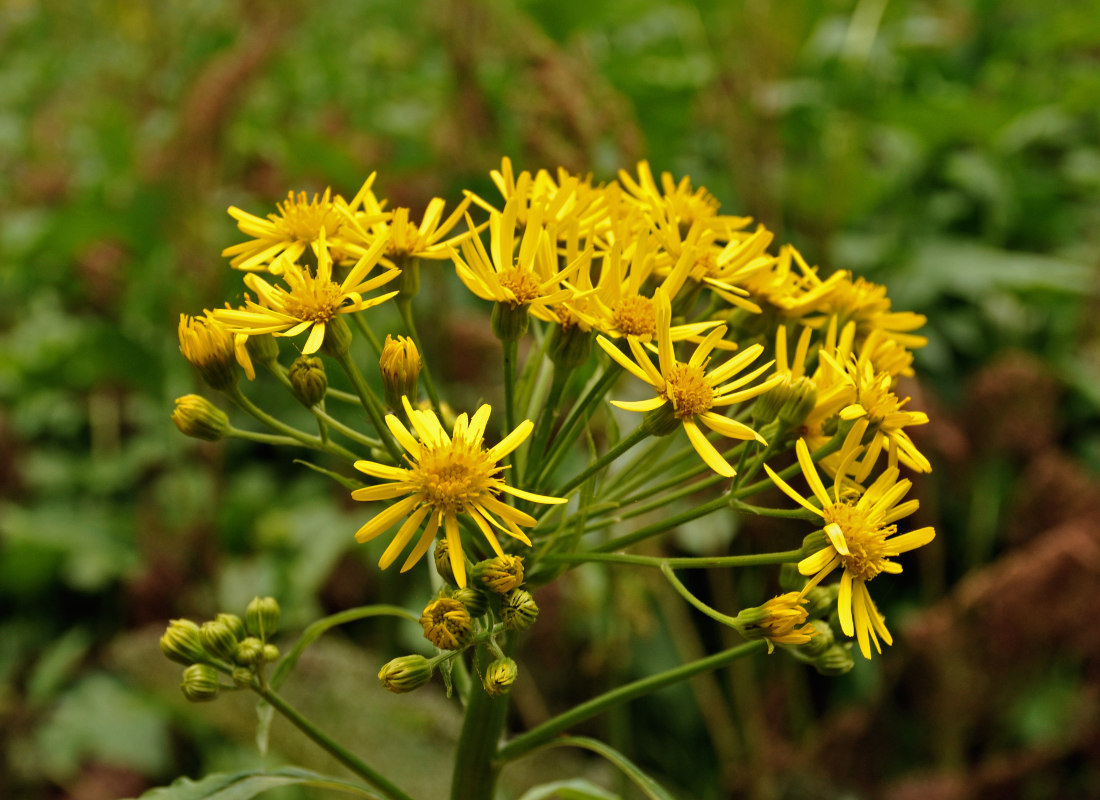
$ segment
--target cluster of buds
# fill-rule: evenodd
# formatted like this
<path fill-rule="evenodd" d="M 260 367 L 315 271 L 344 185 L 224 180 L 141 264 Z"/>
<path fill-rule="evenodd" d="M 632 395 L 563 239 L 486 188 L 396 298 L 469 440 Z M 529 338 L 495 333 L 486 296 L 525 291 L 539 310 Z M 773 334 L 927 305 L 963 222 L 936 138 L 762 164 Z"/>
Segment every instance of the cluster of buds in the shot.
<path fill-rule="evenodd" d="M 277 601 L 271 597 L 255 597 L 248 606 L 244 620 L 234 614 L 220 613 L 212 620 L 199 624 L 187 619 L 172 620 L 160 640 L 160 647 L 166 658 L 185 665 L 181 689 L 188 701 L 199 702 L 213 700 L 222 688 L 231 688 L 221 684 L 219 674 L 228 674 L 237 688 L 249 687 L 266 664 L 279 659 L 279 649 L 268 641 L 278 630 L 280 611 Z"/>

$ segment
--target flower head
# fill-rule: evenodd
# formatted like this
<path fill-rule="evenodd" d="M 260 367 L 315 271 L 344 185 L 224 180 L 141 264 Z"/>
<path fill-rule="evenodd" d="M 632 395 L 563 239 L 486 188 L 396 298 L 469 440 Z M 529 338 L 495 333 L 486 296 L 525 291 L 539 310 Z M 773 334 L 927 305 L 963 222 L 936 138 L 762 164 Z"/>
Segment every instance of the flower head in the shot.
<path fill-rule="evenodd" d="M 841 463 L 830 494 L 822 481 L 803 438 L 797 442 L 796 451 L 799 464 L 819 507 L 798 493 L 765 464 L 767 473 L 782 491 L 802 506 L 823 520 L 828 546 L 798 563 L 801 574 L 813 577 L 807 587 L 812 587 L 838 567 L 843 568 L 838 599 L 838 610 L 842 631 L 849 636 L 855 636 L 865 658 L 871 658 L 870 643 L 880 652 L 879 637 L 891 645 L 892 638 L 867 589 L 867 583 L 881 573 L 899 574 L 903 567 L 890 559 L 931 542 L 935 535 L 932 526 L 898 535 L 896 521 L 913 513 L 919 507 L 916 500 L 900 502 L 911 486 L 910 480 L 899 480 L 897 467 L 888 467 L 866 490 L 853 492 L 844 479 L 862 448 L 860 442 L 868 424 L 861 420 L 852 428 L 841 451 Z M 865 460 L 853 478 L 863 481 L 872 467 Z"/>
<path fill-rule="evenodd" d="M 332 260 L 324 244 L 326 240 L 322 231 L 317 266 L 315 273 L 284 256 L 281 274 L 288 288 L 272 285 L 255 273 L 245 276 L 245 282 L 259 297 L 260 302 L 247 301 L 243 309 L 216 309 L 210 314 L 233 332 L 248 335 L 270 333 L 279 336 L 292 336 L 311 331 L 301 353 L 308 355 L 318 351 L 325 338 L 326 326 L 333 322 L 339 314 L 352 313 L 376 306 L 395 296 L 396 291 L 365 299 L 365 294 L 396 278 L 401 271 L 390 269 L 368 280 L 367 276 L 378 263 L 386 241 L 378 238 L 359 259 L 340 283 L 334 281 L 332 275 Z"/>
<path fill-rule="evenodd" d="M 232 334 L 208 313 L 201 317 L 193 317 L 181 314 L 178 329 L 178 335 L 181 353 L 200 373 L 205 381 L 213 388 L 221 390 L 232 386 L 237 380 L 235 360 L 241 365 L 250 380 L 255 378 L 255 372 L 250 359 L 243 347 L 237 347 Z"/>
<path fill-rule="evenodd" d="M 749 639 L 763 638 L 767 640 L 769 652 L 773 652 L 775 643 L 798 645 L 807 643 L 817 632 L 812 624 L 806 624 L 808 614 L 805 593 L 792 591 L 772 598 L 761 606 L 742 610 L 737 617 L 742 635 Z"/>
<path fill-rule="evenodd" d="M 756 386 L 742 389 L 771 367 L 771 362 L 736 380 L 730 380 L 760 356 L 763 348 L 756 344 L 707 373 L 709 355 L 727 331 L 724 325 L 711 330 L 686 363 L 676 359 L 672 344 L 670 303 L 667 295 L 659 288 L 656 295 L 657 329 L 659 368 L 654 366 L 645 348 L 632 336 L 627 341 L 634 359 L 630 359 L 608 340 L 602 337 L 596 341 L 623 368 L 655 389 L 658 395 L 650 400 L 635 402 L 613 402 L 616 406 L 626 410 L 647 413 L 662 410 L 682 425 L 693 446 L 709 467 L 723 477 L 733 477 L 735 471 L 699 429 L 699 422 L 728 438 L 765 442 L 752 428 L 711 410 L 739 403 L 762 394 L 782 380 L 778 375 Z"/>
<path fill-rule="evenodd" d="M 387 426 L 407 453 L 408 467 L 395 467 L 368 461 L 355 462 L 356 470 L 389 482 L 352 491 L 352 498 L 362 501 L 401 499 L 362 527 L 355 536 L 359 543 L 371 540 L 407 516 L 378 563 L 385 570 L 427 521 L 425 528 L 401 569 L 408 570 L 424 555 L 442 525 L 445 532 L 451 564 L 457 586 L 466 586 L 466 569 L 458 522 L 459 515 L 465 515 L 475 524 L 498 556 L 505 556 L 493 527 L 530 546 L 531 542 L 519 526 L 533 526 L 537 521 L 526 513 L 504 503 L 499 497 L 502 492 L 534 503 L 556 504 L 568 501 L 531 493 L 506 485 L 499 461 L 518 447 L 529 435 L 534 425 L 527 419 L 495 446 L 486 449 L 482 437 L 492 408 L 483 404 L 470 419 L 464 413 L 457 418 L 452 435 L 446 432 L 433 412 L 413 409 L 406 397 L 401 399 L 415 436 L 392 414 L 386 417 Z"/>

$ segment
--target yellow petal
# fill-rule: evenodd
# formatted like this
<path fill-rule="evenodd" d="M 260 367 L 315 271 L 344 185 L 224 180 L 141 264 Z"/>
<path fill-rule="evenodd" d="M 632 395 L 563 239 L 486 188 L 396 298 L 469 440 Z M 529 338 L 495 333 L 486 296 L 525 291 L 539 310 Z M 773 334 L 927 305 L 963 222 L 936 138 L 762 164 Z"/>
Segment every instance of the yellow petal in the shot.
<path fill-rule="evenodd" d="M 733 478 L 736 473 L 733 467 L 729 465 L 717 450 L 706 438 L 695 423 L 690 420 L 685 420 L 684 427 L 690 441 L 696 451 L 713 471 L 726 478 Z"/>

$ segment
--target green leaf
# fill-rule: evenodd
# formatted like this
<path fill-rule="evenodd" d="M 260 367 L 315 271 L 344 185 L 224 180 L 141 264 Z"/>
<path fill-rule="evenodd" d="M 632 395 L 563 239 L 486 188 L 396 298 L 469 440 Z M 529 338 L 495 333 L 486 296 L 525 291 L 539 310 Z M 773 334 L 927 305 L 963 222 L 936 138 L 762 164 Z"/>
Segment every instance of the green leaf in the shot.
<path fill-rule="evenodd" d="M 306 770 L 288 767 L 272 771 L 248 771 L 232 774 L 214 774 L 197 781 L 186 778 L 179 778 L 169 786 L 152 789 L 141 796 L 141 800 L 247 800 L 269 790 L 290 785 L 300 785 L 331 789 L 375 800 L 383 800 L 383 797 L 358 784 Z"/>
<path fill-rule="evenodd" d="M 576 747 L 589 750 L 602 756 L 633 782 L 644 795 L 652 800 L 675 800 L 659 784 L 646 774 L 623 754 L 605 743 L 586 737 L 559 737 L 534 751 L 559 747 Z M 521 800 L 535 800 L 546 795 L 536 795 L 532 798 L 525 795 Z M 608 795 L 590 795 L 598 800 L 603 800 Z M 578 798 L 586 795 L 577 795 Z"/>
<path fill-rule="evenodd" d="M 586 779 L 568 779 L 543 784 L 533 787 L 523 794 L 520 800 L 620 800 L 620 796 L 595 785 Z"/>

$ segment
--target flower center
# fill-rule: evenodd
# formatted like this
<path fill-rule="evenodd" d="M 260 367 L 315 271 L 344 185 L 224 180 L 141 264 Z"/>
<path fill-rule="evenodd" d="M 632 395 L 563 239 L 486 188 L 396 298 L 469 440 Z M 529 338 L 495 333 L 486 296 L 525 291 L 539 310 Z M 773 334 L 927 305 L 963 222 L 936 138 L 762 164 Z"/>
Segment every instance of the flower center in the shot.
<path fill-rule="evenodd" d="M 884 372 L 869 378 L 865 374 L 858 388 L 858 401 L 866 411 L 871 422 L 880 425 L 887 416 L 900 410 L 902 404 L 891 390 L 892 378 L 890 374 Z"/>
<path fill-rule="evenodd" d="M 327 322 L 334 318 L 344 304 L 345 296 L 339 284 L 332 282 L 310 282 L 287 294 L 284 306 L 285 312 L 302 321 Z"/>
<path fill-rule="evenodd" d="M 613 313 L 612 320 L 615 327 L 624 334 L 651 338 L 656 335 L 656 310 L 652 300 L 638 295 L 633 295 L 623 299 Z"/>
<path fill-rule="evenodd" d="M 464 511 L 493 489 L 499 479 L 492 477 L 499 470 L 487 459 L 481 445 L 458 439 L 437 447 L 422 446 L 412 479 L 425 503 L 444 513 L 456 514 Z"/>
<path fill-rule="evenodd" d="M 889 553 L 884 541 L 896 532 L 897 525 L 881 526 L 867 519 L 867 511 L 845 503 L 836 505 L 825 516 L 826 523 L 836 523 L 842 528 L 850 554 L 840 556 L 844 569 L 852 575 L 853 579 L 868 581 L 883 571 Z"/>
<path fill-rule="evenodd" d="M 512 292 L 516 299 L 514 305 L 527 305 L 539 297 L 539 280 L 528 270 L 517 267 L 501 272 L 499 280 L 502 286 Z"/>
<path fill-rule="evenodd" d="M 293 193 L 289 193 L 287 201 L 278 205 L 282 219 L 277 222 L 278 226 L 286 235 L 288 239 L 304 242 L 312 242 L 318 238 L 323 228 L 328 236 L 335 235 L 342 225 L 342 219 L 330 201 L 318 198 L 315 194 L 313 202 L 308 202 L 306 192 L 300 192 L 296 199 Z"/>
<path fill-rule="evenodd" d="M 669 375 L 665 375 L 666 385 L 663 394 L 672 406 L 676 417 L 682 420 L 704 413 L 712 408 L 714 396 L 712 389 L 705 381 L 702 368 L 681 363 L 677 363 Z"/>

